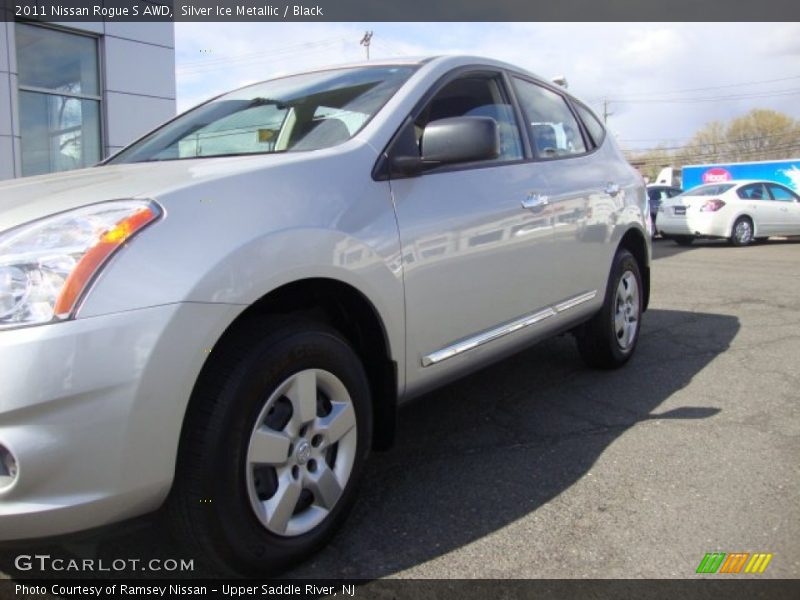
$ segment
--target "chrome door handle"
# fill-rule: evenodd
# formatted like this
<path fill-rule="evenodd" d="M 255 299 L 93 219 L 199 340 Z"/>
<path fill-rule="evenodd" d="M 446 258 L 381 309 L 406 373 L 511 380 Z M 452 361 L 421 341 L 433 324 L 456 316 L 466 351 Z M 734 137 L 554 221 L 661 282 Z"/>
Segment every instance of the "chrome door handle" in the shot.
<path fill-rule="evenodd" d="M 604 190 L 605 193 L 613 197 L 618 195 L 620 191 L 620 185 L 612 182 L 608 182 L 605 187 Z"/>
<path fill-rule="evenodd" d="M 527 209 L 541 209 L 549 204 L 549 198 L 545 195 L 531 192 L 526 199 L 522 200 L 521 204 L 522 208 Z"/>

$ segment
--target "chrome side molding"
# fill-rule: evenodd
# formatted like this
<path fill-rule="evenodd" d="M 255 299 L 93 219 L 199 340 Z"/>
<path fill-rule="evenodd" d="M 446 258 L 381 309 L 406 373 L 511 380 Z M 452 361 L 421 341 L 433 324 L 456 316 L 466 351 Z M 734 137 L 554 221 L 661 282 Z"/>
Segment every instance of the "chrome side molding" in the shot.
<path fill-rule="evenodd" d="M 448 359 L 520 330 L 541 322 L 560 313 L 596 298 L 597 290 L 593 291 L 586 292 L 563 301 L 552 307 L 548 307 L 515 320 L 496 327 L 460 341 L 422 357 L 422 366 L 426 367 L 440 363 Z"/>
<path fill-rule="evenodd" d="M 560 313 L 593 299 L 597 294 L 597 290 L 587 292 L 561 302 L 554 307 L 556 311 Z"/>

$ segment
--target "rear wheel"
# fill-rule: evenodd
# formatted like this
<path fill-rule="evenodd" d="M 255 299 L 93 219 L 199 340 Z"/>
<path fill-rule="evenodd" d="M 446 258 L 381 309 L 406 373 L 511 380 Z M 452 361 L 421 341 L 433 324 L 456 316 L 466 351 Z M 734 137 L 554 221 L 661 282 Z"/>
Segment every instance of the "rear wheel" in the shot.
<path fill-rule="evenodd" d="M 355 352 L 337 332 L 324 325 L 305 321 L 276 322 L 267 320 L 247 328 L 247 332 L 219 350 L 210 360 L 215 361 L 199 380 L 184 427 L 175 484 L 168 505 L 177 540 L 187 542 L 187 550 L 203 552 L 198 558 L 213 570 L 221 573 L 274 574 L 304 559 L 324 545 L 344 519 L 355 498 L 355 490 L 371 441 L 371 400 L 365 372 Z"/>
<path fill-rule="evenodd" d="M 637 344 L 640 330 L 640 320 L 643 308 L 642 297 L 642 283 L 639 265 L 631 253 L 624 248 L 617 251 L 611 271 L 603 306 L 595 316 L 577 330 L 576 335 L 578 350 L 585 362 L 591 366 L 610 369 L 624 365 L 632 355 Z"/>
<path fill-rule="evenodd" d="M 730 240 L 730 243 L 735 246 L 745 246 L 753 242 L 753 223 L 749 217 L 739 217 L 734 223 Z"/>

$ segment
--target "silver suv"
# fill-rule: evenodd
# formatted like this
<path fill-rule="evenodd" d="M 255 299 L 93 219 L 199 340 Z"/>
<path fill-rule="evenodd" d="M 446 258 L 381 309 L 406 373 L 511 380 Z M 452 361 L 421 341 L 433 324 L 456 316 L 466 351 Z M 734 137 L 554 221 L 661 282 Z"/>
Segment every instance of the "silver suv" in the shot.
<path fill-rule="evenodd" d="M 610 369 L 625 364 L 635 349 L 649 290 L 649 217 L 644 185 L 592 111 L 564 90 L 511 65 L 472 57 L 440 57 L 331 68 L 251 85 L 205 102 L 145 136 L 95 168 L 0 183 L 0 539 L 34 538 L 90 528 L 165 508 L 180 539 L 222 570 L 264 573 L 284 569 L 322 546 L 347 515 L 369 451 L 391 445 L 398 404 L 558 332 L 573 332 L 581 356 L 591 365 Z"/>

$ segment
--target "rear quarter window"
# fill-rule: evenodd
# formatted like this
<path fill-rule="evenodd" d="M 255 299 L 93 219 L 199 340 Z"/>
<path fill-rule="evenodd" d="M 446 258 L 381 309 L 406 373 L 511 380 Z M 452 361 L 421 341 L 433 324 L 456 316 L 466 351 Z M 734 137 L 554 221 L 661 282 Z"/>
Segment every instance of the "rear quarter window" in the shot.
<path fill-rule="evenodd" d="M 589 134 L 595 147 L 599 147 L 602 143 L 605 137 L 605 129 L 600 120 L 596 117 L 592 111 L 580 103 L 574 102 L 573 104 L 577 113 Z"/>

